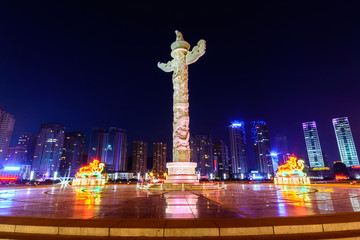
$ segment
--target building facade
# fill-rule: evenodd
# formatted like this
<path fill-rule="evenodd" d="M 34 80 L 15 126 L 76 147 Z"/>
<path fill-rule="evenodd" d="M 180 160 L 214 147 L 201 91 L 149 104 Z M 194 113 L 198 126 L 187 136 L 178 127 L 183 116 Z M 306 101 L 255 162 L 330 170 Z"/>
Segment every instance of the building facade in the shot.
<path fill-rule="evenodd" d="M 140 176 L 145 176 L 145 175 L 147 172 L 147 143 L 143 141 L 134 141 L 133 144 L 133 161 L 132 159 L 133 168 L 132 168 L 134 173 L 136 174 L 140 174 Z"/>
<path fill-rule="evenodd" d="M 88 155 L 88 161 L 90 162 L 94 159 L 98 159 L 106 165 L 106 170 L 109 172 L 123 172 L 127 171 L 127 135 L 125 130 L 116 127 L 112 127 L 108 130 L 97 128 L 93 128 L 91 135 L 90 141 L 90 145 Z"/>
<path fill-rule="evenodd" d="M 93 128 L 91 133 L 90 140 L 90 144 L 88 152 L 88 162 L 90 162 L 94 160 L 95 159 L 99 159 L 100 161 L 103 152 L 104 142 L 105 137 L 106 133 L 105 129 L 99 128 Z"/>
<path fill-rule="evenodd" d="M 237 179 L 243 179 L 246 177 L 248 170 L 248 166 L 246 152 L 245 126 L 244 122 L 242 121 L 235 121 L 229 126 L 230 140 L 231 160 L 232 178 Z"/>
<path fill-rule="evenodd" d="M 59 171 L 63 147 L 65 136 L 65 128 L 63 125 L 56 123 L 48 123 L 46 124 L 42 124 L 38 135 L 35 149 L 34 156 L 32 163 L 32 171 L 40 177 L 48 178 L 52 178 L 55 173 Z"/>
<path fill-rule="evenodd" d="M 85 136 L 83 133 L 79 132 L 70 132 L 65 134 L 65 138 L 63 148 L 60 167 L 59 172 L 61 176 L 65 176 L 74 177 L 77 172 L 82 165 L 83 157 L 84 157 L 85 145 Z"/>
<path fill-rule="evenodd" d="M 18 150 L 26 152 L 25 153 L 25 158 L 22 162 L 21 160 L 21 164 L 26 165 L 32 165 L 32 161 L 34 156 L 35 146 L 36 148 L 36 142 L 37 138 L 35 134 L 28 133 L 24 133 L 20 135 L 17 142 L 17 146 Z"/>
<path fill-rule="evenodd" d="M 347 167 L 358 166 L 359 162 L 357 153 L 350 126 L 349 121 L 347 117 L 342 117 L 340 118 L 335 118 L 332 120 L 335 133 L 340 154 L 341 160 Z"/>
<path fill-rule="evenodd" d="M 271 152 L 270 139 L 268 125 L 263 121 L 253 121 L 252 124 L 252 134 L 254 145 L 255 161 L 257 168 L 257 170 L 265 176 L 269 178 L 274 174 L 272 163 L 272 159 L 270 153 Z"/>
<path fill-rule="evenodd" d="M 167 145 L 166 143 L 158 142 L 154 142 L 153 145 L 153 170 L 154 176 L 159 176 L 163 177 L 166 172 L 166 167 L 167 149 Z"/>
<path fill-rule="evenodd" d="M 9 144 L 13 130 L 15 122 L 14 116 L 10 114 L 5 112 L 4 110 L 0 108 L 0 165 L 3 165 L 7 157 Z"/>
<path fill-rule="evenodd" d="M 278 159 L 278 165 L 282 165 L 283 164 L 287 161 L 288 157 L 288 152 L 289 154 L 288 148 L 287 139 L 286 135 L 282 133 L 283 134 L 277 134 L 275 137 L 275 145 L 274 152 L 276 152 Z"/>
<path fill-rule="evenodd" d="M 202 177 L 204 178 L 208 178 L 215 177 L 214 172 L 214 163 L 212 147 L 212 137 L 209 135 L 193 134 L 190 138 L 190 158 L 191 162 L 196 162 L 197 164 L 196 172 Z"/>
<path fill-rule="evenodd" d="M 312 122 L 306 122 L 302 123 L 302 124 L 304 135 L 309 162 L 310 168 L 314 168 L 323 167 L 325 166 L 319 138 L 316 122 L 314 121 L 310 121 Z"/>
<path fill-rule="evenodd" d="M 215 176 L 221 179 L 228 179 L 230 178 L 229 163 L 230 159 L 229 157 L 228 146 L 221 140 L 219 140 L 213 144 L 213 150 L 214 168 Z"/>

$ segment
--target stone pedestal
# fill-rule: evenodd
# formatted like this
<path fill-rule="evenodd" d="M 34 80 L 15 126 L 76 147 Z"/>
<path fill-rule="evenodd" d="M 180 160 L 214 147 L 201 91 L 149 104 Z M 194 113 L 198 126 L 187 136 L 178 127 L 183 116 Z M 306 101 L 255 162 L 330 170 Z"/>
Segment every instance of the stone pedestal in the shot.
<path fill-rule="evenodd" d="M 195 170 L 196 166 L 197 168 L 197 163 L 191 162 L 170 162 L 166 164 L 166 166 L 168 170 L 168 174 L 166 178 L 165 183 L 176 184 L 182 184 L 180 183 L 189 184 L 194 184 L 199 183 L 199 179 L 198 181 Z"/>

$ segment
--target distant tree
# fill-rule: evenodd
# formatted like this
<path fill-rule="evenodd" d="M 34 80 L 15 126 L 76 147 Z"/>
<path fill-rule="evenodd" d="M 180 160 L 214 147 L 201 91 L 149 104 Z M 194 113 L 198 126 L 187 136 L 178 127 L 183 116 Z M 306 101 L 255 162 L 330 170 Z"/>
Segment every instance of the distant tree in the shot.
<path fill-rule="evenodd" d="M 335 176 L 338 175 L 343 175 L 348 177 L 349 175 L 348 169 L 347 168 L 345 164 L 341 162 L 336 162 L 333 166 L 333 171 Z"/>

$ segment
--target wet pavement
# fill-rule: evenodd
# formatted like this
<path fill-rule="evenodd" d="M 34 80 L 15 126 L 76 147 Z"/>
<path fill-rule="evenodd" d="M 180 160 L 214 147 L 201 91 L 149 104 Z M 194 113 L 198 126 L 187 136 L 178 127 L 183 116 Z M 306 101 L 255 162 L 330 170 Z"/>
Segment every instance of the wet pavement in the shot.
<path fill-rule="evenodd" d="M 356 212 L 360 211 L 360 188 L 355 187 L 297 186 L 250 184 L 229 184 L 226 189 L 198 191 L 145 191 L 137 190 L 135 185 L 119 185 L 91 188 L 51 187 L 6 188 L 0 188 L 0 216 L 10 216 L 89 219 L 94 218 L 145 218 L 162 219 L 185 218 L 189 219 L 216 218 L 254 218 L 288 216 L 300 216 L 324 214 Z"/>

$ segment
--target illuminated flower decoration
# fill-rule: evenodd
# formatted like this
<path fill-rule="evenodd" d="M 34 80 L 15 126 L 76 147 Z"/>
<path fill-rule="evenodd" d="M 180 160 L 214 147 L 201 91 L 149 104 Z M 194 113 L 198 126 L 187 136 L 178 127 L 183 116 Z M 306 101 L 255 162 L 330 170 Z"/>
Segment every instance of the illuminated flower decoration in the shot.
<path fill-rule="evenodd" d="M 299 159 L 299 161 L 296 157 L 292 156 L 287 160 L 287 162 L 286 163 L 278 167 L 278 169 L 277 174 L 276 172 L 277 177 L 291 177 L 293 176 L 306 177 L 306 175 L 307 174 L 303 173 L 304 165 L 304 161 Z"/>

